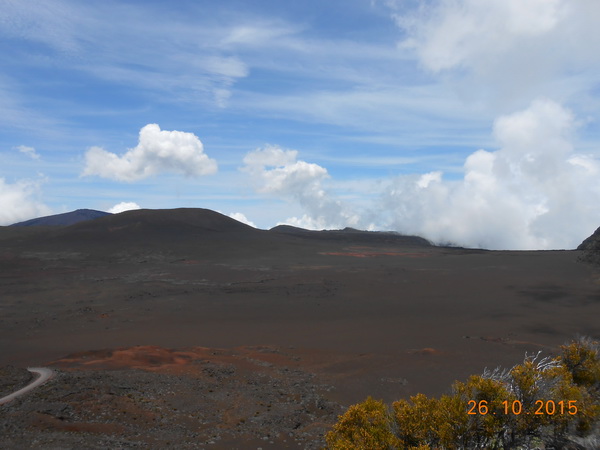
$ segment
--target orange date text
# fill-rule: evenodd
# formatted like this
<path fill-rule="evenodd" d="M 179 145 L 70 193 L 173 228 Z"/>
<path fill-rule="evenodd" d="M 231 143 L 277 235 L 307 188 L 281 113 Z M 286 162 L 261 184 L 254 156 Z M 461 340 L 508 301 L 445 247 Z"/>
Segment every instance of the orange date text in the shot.
<path fill-rule="evenodd" d="M 522 414 L 543 415 L 553 415 L 562 414 L 575 415 L 578 411 L 576 404 L 576 400 L 561 401 L 547 400 L 536 400 L 533 409 L 529 411 L 524 410 L 522 402 L 518 400 L 501 402 L 501 407 L 493 411 L 490 410 L 489 402 L 485 400 L 476 401 L 469 399 L 467 415 L 507 414 L 518 415 Z"/>

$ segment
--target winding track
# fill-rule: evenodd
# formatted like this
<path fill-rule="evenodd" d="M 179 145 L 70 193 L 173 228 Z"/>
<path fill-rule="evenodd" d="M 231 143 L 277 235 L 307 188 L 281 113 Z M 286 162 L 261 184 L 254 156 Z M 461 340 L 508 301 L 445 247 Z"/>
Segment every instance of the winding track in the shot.
<path fill-rule="evenodd" d="M 0 399 L 0 405 L 7 403 L 24 394 L 45 383 L 54 376 L 54 372 L 52 369 L 41 367 L 35 367 L 26 369 L 31 372 L 39 375 L 35 380 L 28 385 L 21 389 Z"/>

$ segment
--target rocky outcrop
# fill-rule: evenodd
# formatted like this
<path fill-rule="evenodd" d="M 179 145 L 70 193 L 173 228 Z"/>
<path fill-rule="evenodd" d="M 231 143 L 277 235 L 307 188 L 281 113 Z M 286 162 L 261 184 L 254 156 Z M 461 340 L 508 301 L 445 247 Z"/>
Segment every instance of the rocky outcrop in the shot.
<path fill-rule="evenodd" d="M 583 251 L 582 255 L 580 256 L 580 260 L 587 262 L 596 264 L 600 264 L 600 226 L 594 233 L 583 241 L 576 249 Z"/>

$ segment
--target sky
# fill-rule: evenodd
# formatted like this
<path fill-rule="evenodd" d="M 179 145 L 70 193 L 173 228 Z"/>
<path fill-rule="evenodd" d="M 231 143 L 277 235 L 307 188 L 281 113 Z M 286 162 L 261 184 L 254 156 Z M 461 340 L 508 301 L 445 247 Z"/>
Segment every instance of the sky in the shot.
<path fill-rule="evenodd" d="M 420 235 L 435 243 L 494 249 L 573 249 L 600 225 L 600 4 L 597 0 L 343 0 L 288 2 L 276 0 L 184 0 L 164 1 L 0 0 L 0 225 L 85 208 L 116 212 L 139 208 L 199 207 L 212 209 L 265 230 L 282 223 L 313 229 L 360 228 Z"/>

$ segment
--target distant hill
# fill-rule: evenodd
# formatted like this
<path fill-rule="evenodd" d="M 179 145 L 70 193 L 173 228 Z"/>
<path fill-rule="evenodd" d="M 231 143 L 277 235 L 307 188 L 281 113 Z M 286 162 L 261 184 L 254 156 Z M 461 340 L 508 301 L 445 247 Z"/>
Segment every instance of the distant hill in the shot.
<path fill-rule="evenodd" d="M 17 226 L 0 228 L 0 239 L 5 247 L 20 251 L 34 249 L 38 252 L 63 252 L 67 251 L 113 258 L 117 255 L 147 254 L 183 257 L 192 256 L 215 260 L 233 257 L 255 261 L 274 253 L 289 254 L 297 258 L 308 257 L 319 251 L 325 252 L 339 245 L 374 245 L 416 247 L 428 247 L 433 246 L 426 240 L 416 236 L 406 236 L 393 232 L 372 232 L 353 229 L 313 231 L 287 226 L 279 226 L 269 230 L 260 230 L 212 210 L 198 208 L 155 209 L 143 209 L 127 211 L 117 214 L 108 214 L 97 211 L 81 210 L 69 214 L 41 218 L 28 226 L 24 223 Z M 62 222 L 63 226 L 30 226 L 35 225 L 58 225 Z M 94 212 L 101 215 L 93 220 Z M 70 217 L 71 226 L 64 216 Z"/>
<path fill-rule="evenodd" d="M 175 209 L 143 209 L 127 211 L 57 229 L 49 238 L 54 241 L 99 245 L 111 247 L 126 246 L 132 248 L 158 247 L 185 250 L 188 246 L 204 245 L 216 245 L 216 241 L 221 241 L 221 245 L 226 244 L 230 241 L 241 239 L 246 240 L 261 233 L 268 233 L 237 221 L 229 217 L 211 210 L 198 208 L 179 208 Z"/>
<path fill-rule="evenodd" d="M 157 230 L 173 232 L 178 230 L 227 232 L 236 231 L 250 232 L 258 230 L 250 226 L 224 215 L 208 209 L 196 208 L 179 208 L 175 209 L 144 209 L 132 210 L 101 218 L 92 222 L 81 223 L 69 228 L 69 233 L 91 231 L 97 232 L 106 231 L 116 232 L 120 230 L 134 230 L 143 231 Z"/>
<path fill-rule="evenodd" d="M 59 214 L 36 218 L 10 225 L 16 227 L 43 226 L 69 226 L 78 223 L 92 220 L 113 214 L 101 211 L 86 209 L 79 209 L 71 212 Z"/>
<path fill-rule="evenodd" d="M 269 232 L 314 239 L 333 240 L 360 242 L 366 243 L 371 242 L 397 244 L 412 246 L 432 246 L 430 242 L 423 238 L 416 236 L 403 235 L 396 232 L 376 231 L 363 231 L 348 227 L 341 230 L 326 230 L 314 231 L 287 225 L 279 225 L 269 230 Z"/>
<path fill-rule="evenodd" d="M 582 261 L 600 264 L 600 226 L 594 233 L 583 241 L 576 249 L 584 251 L 580 258 Z"/>
<path fill-rule="evenodd" d="M 184 255 L 202 255 L 207 258 L 219 258 L 234 254 L 244 254 L 255 255 L 275 246 L 280 239 L 276 236 L 270 236 L 267 231 L 254 228 L 212 210 L 196 208 L 180 208 L 176 209 L 150 210 L 144 209 L 127 211 L 117 214 L 106 214 L 93 220 L 80 221 L 71 225 L 57 226 L 26 226 L 0 227 L 0 240 L 5 249 L 16 251 L 31 251 L 51 253 L 58 252 L 73 252 L 111 258 L 115 255 L 150 253 L 157 255 L 171 254 Z"/>

